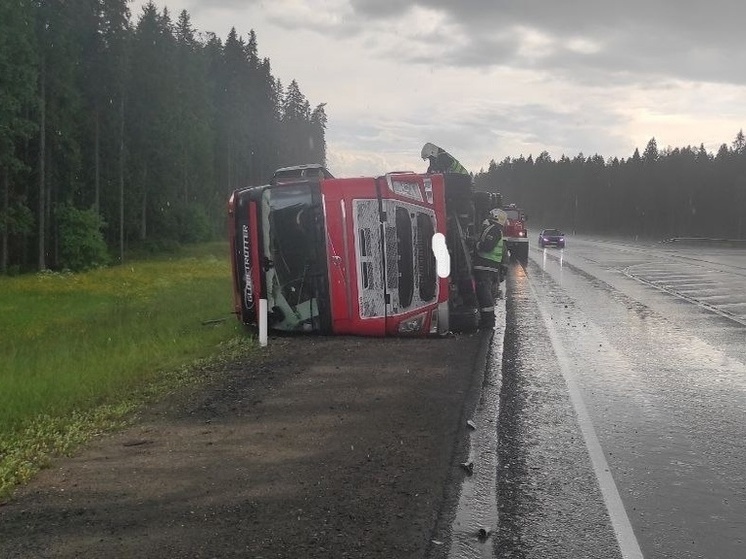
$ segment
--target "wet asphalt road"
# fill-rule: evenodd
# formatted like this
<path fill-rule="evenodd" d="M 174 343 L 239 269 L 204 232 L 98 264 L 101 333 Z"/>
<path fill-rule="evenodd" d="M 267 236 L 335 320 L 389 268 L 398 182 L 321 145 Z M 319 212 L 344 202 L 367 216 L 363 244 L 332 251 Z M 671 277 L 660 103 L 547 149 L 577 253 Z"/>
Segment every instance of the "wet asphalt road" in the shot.
<path fill-rule="evenodd" d="M 715 244 L 607 242 L 569 236 L 566 250 L 539 250 L 533 241 L 527 267 L 513 266 L 509 281 L 499 413 L 497 496 L 499 520 L 492 551 L 496 557 L 545 558 L 612 558 L 616 557 L 746 559 L 746 270 L 746 248 Z"/>

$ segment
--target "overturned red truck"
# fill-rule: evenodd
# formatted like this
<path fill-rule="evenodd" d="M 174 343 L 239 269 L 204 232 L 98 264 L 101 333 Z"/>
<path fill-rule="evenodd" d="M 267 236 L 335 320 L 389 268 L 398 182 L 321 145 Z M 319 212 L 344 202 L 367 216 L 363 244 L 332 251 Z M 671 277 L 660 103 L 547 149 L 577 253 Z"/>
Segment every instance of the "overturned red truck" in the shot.
<path fill-rule="evenodd" d="M 278 170 L 268 185 L 238 189 L 230 196 L 228 212 L 233 274 L 234 309 L 240 320 L 247 325 L 259 325 L 259 299 L 267 300 L 267 323 L 269 330 L 376 336 L 437 335 L 452 331 L 470 331 L 479 327 L 479 313 L 471 264 L 469 238 L 489 210 L 500 205 L 499 195 L 473 191 L 469 175 L 452 173 L 419 174 L 411 172 L 396 172 L 376 177 L 336 178 L 320 165 L 305 165 Z M 447 277 L 438 277 L 433 237 L 444 239 L 451 268 Z"/>

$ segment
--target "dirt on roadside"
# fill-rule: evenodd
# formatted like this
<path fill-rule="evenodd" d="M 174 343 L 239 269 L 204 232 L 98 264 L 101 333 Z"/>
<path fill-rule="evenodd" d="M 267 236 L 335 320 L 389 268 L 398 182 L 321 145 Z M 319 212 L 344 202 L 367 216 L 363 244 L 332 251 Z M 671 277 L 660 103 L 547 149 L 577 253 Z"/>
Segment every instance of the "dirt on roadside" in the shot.
<path fill-rule="evenodd" d="M 243 557 L 254 558 L 373 558 L 426 557 L 448 486 L 459 479 L 458 456 L 465 408 L 481 375 L 474 370 L 487 332 L 440 339 L 371 339 L 348 337 L 293 337 L 272 339 L 260 356 L 210 372 L 213 381 L 196 392 L 176 395 L 145 410 L 130 429 L 92 442 L 75 457 L 60 459 L 0 508 L 0 558 L 115 558 Z"/>

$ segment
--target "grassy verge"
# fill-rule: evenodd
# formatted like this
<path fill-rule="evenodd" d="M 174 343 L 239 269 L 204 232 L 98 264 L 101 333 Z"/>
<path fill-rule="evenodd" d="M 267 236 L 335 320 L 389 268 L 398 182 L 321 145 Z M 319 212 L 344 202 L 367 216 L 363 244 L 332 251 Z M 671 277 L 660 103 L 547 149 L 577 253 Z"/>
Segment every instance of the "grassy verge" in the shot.
<path fill-rule="evenodd" d="M 16 485 L 25 482 L 54 455 L 66 453 L 98 433 L 123 425 L 130 413 L 145 402 L 179 386 L 199 382 L 199 366 L 211 360 L 250 351 L 252 346 L 231 314 L 231 291 L 227 244 L 201 246 L 190 252 L 165 259 L 150 259 L 81 274 L 43 274 L 13 278 L 0 278 L 0 499 Z"/>

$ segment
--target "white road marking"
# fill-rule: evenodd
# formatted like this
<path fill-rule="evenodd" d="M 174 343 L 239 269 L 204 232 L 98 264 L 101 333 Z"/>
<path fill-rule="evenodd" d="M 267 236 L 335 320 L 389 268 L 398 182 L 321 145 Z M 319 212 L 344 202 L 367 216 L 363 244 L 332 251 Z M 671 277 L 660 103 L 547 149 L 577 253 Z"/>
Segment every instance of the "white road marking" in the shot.
<path fill-rule="evenodd" d="M 644 559 L 642 553 L 612 475 L 596 433 L 589 413 L 582 398 L 581 393 L 568 357 L 560 341 L 549 314 L 542 303 L 533 281 L 528 277 L 529 285 L 538 306 L 540 314 L 546 326 L 552 346 L 559 363 L 561 371 L 565 381 L 591 461 L 619 546 L 623 559 Z"/>
<path fill-rule="evenodd" d="M 633 268 L 638 268 L 641 266 L 632 266 L 624 269 L 622 273 L 626 276 L 638 282 L 681 299 L 697 305 L 702 308 L 738 323 L 742 325 L 746 325 L 746 318 L 722 307 L 732 307 L 744 304 L 740 302 L 734 302 L 729 305 L 717 304 L 712 304 L 699 295 L 706 292 L 707 287 L 701 285 L 697 288 L 689 291 L 681 289 L 677 286 L 665 285 L 652 281 L 633 271 Z"/>

